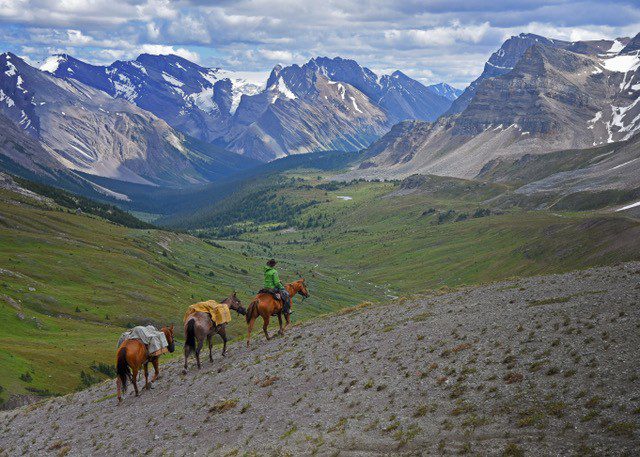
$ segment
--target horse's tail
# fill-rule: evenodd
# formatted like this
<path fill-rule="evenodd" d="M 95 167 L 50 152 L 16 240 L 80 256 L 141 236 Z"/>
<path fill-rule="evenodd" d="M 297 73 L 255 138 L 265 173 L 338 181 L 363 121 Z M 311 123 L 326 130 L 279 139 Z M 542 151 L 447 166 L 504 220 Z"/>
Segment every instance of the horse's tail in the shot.
<path fill-rule="evenodd" d="M 190 319 L 187 324 L 185 338 L 186 338 L 185 342 L 185 346 L 189 346 L 190 347 L 195 348 L 196 343 L 195 340 L 195 321 L 194 319 Z"/>
<path fill-rule="evenodd" d="M 122 346 L 119 350 L 117 354 L 117 358 L 116 369 L 117 375 L 121 381 L 123 390 L 126 393 L 128 377 L 129 378 L 133 377 L 131 371 L 126 359 L 126 346 Z"/>
<path fill-rule="evenodd" d="M 256 299 L 250 303 L 246 311 L 246 316 L 245 314 L 246 322 L 249 323 L 250 322 L 252 318 L 257 317 L 257 310 L 258 300 Z"/>

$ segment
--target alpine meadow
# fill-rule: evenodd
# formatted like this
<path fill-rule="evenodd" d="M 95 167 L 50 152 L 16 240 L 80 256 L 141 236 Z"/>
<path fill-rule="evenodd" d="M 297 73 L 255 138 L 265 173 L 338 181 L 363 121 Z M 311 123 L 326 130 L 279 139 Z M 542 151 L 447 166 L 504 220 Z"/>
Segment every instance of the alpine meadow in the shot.
<path fill-rule="evenodd" d="M 0 456 L 45 455 L 386 456 L 390 455 L 629 456 L 640 453 L 640 10 L 633 1 L 448 2 L 429 1 L 309 2 L 272 0 L 212 2 L 154 0 L 70 2 L 8 0 L 0 15 Z"/>

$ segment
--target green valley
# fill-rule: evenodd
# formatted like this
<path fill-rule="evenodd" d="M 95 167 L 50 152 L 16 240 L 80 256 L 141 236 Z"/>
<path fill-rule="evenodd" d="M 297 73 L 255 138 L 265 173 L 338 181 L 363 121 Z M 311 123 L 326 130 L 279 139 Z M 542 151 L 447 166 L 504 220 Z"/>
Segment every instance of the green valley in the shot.
<path fill-rule="evenodd" d="M 148 228 L 129 228 L 103 220 L 101 206 L 95 215 L 81 214 L 50 201 L 40 202 L 7 190 L 1 191 L 0 214 L 0 311 L 2 315 L 0 362 L 3 401 L 14 395 L 46 395 L 69 392 L 109 375 L 118 335 L 131 325 L 175 323 L 182 338 L 182 313 L 190 303 L 206 299 L 221 299 L 235 290 L 245 305 L 261 284 L 262 266 L 267 258 L 277 257 L 284 281 L 305 276 L 312 296 L 303 302 L 296 298 L 294 323 L 366 301 L 381 302 L 436 290 L 515 277 L 566 271 L 640 258 L 640 221 L 606 208 L 594 211 L 529 210 L 533 202 L 514 197 L 510 185 L 430 176 L 414 176 L 401 181 L 331 181 L 334 171 L 309 157 L 292 165 L 270 164 L 271 172 L 236 180 L 228 192 L 217 192 L 214 185 L 192 199 L 200 204 L 153 221 L 176 231 Z M 245 320 L 235 315 L 229 332 L 233 338 L 244 338 Z M 333 168 L 343 168 L 348 162 L 340 161 Z"/>

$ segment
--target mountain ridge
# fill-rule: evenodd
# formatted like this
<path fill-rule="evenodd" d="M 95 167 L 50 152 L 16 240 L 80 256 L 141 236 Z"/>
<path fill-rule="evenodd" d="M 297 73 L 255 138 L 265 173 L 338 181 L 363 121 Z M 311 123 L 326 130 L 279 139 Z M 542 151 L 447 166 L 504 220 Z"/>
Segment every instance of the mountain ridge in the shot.
<path fill-rule="evenodd" d="M 395 127 L 365 152 L 366 159 L 357 170 L 345 174 L 342 178 L 373 177 L 401 177 L 416 173 L 428 173 L 467 178 L 474 178 L 485 164 L 496 158 L 577 148 L 586 148 L 629 139 L 640 130 L 639 101 L 640 58 L 637 51 L 623 51 L 622 42 L 608 41 L 568 43 L 553 41 L 528 45 L 511 70 L 498 76 L 481 78 L 474 90 L 474 95 L 461 113 L 442 117 L 434 123 L 410 122 Z M 464 94 L 453 102 L 465 103 Z M 600 52 L 616 47 L 616 52 Z"/>
<path fill-rule="evenodd" d="M 352 151 L 366 147 L 395 123 L 405 119 L 422 119 L 433 120 L 447 109 L 456 93 L 450 86 L 427 87 L 399 71 L 386 75 L 378 75 L 351 59 L 320 57 L 313 58 L 303 65 L 275 66 L 263 86 L 244 83 L 231 72 L 203 67 L 177 56 L 155 56 L 143 54 L 133 61 L 117 61 L 108 66 L 93 66 L 66 55 L 53 56 L 43 63 L 41 68 L 60 78 L 75 79 L 117 98 L 123 98 L 163 119 L 176 129 L 205 142 L 212 142 L 240 154 L 265 161 L 291 154 L 342 148 Z M 331 95 L 322 87 L 316 87 L 316 83 L 322 86 L 333 83 L 339 92 Z"/>
<path fill-rule="evenodd" d="M 6 142 L 3 151 L 11 160 L 37 173 L 47 173 L 43 169 L 80 171 L 127 181 L 153 185 L 184 185 L 208 181 L 221 172 L 237 166 L 252 165 L 252 160 L 237 161 L 235 154 L 218 150 L 213 146 L 187 148 L 188 137 L 174 130 L 162 120 L 123 99 L 110 97 L 107 93 L 85 85 L 74 79 L 61 79 L 32 67 L 14 54 L 0 54 L 0 116 L 12 122 L 18 129 L 12 129 L 13 143 L 23 143 L 19 149 Z M 226 155 L 229 166 L 214 159 Z M 31 139 L 18 138 L 23 135 Z"/>

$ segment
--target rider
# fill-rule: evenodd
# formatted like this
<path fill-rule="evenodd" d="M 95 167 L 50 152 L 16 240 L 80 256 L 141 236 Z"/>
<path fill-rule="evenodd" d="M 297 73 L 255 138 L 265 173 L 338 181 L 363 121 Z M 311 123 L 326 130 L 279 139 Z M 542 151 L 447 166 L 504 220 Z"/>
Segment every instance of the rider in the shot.
<path fill-rule="evenodd" d="M 277 262 L 273 259 L 270 259 L 264 269 L 264 288 L 274 290 L 281 295 L 283 303 L 283 312 L 286 314 L 290 313 L 290 295 L 280 280 L 276 269 L 274 268 Z"/>

